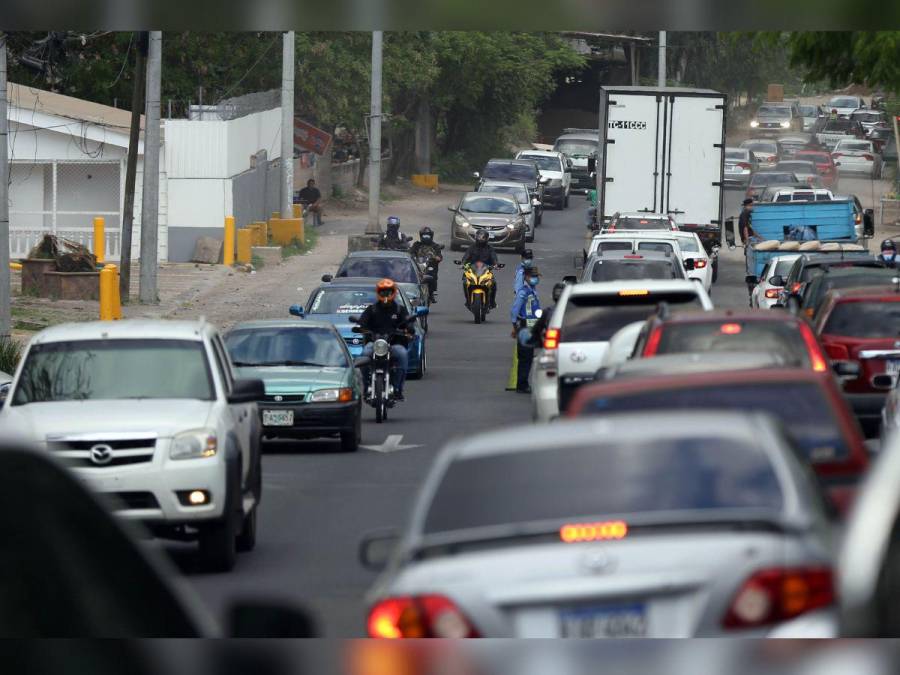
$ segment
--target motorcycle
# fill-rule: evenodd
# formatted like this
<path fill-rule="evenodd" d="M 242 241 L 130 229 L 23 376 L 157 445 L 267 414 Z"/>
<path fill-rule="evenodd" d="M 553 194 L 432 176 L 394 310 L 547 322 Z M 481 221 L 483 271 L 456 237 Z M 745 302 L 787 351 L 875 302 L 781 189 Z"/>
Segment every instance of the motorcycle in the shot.
<path fill-rule="evenodd" d="M 432 281 L 429 284 L 429 304 L 437 302 L 435 295 L 437 290 L 436 281 L 439 263 L 436 257 L 428 254 L 415 255 L 415 261 L 422 272 L 424 278 L 430 277 Z"/>
<path fill-rule="evenodd" d="M 396 404 L 393 387 L 391 383 L 391 338 L 396 336 L 407 337 L 406 333 L 399 331 L 385 335 L 375 334 L 357 325 L 353 327 L 352 332 L 370 336 L 374 344 L 368 375 L 369 381 L 366 387 L 365 397 L 366 403 L 375 409 L 375 423 L 381 423 L 387 420 L 388 410 Z M 358 323 L 360 317 L 352 316 L 348 318 L 351 323 Z"/>
<path fill-rule="evenodd" d="M 494 276 L 492 267 L 480 261 L 473 264 L 466 264 L 463 268 L 463 281 L 468 307 L 472 313 L 476 324 L 484 322 L 490 310 L 489 305 L 490 292 L 494 285 Z M 505 265 L 498 262 L 497 268 L 502 269 Z M 453 264 L 460 265 L 463 262 L 456 260 Z"/>

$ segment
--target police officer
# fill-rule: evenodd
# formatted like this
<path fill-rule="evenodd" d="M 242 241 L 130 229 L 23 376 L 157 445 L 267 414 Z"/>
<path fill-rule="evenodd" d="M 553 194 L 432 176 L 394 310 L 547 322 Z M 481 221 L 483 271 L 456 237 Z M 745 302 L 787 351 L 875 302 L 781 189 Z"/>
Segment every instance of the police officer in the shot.
<path fill-rule="evenodd" d="M 517 293 L 525 284 L 525 279 L 526 271 L 534 266 L 534 262 L 533 251 L 530 249 L 526 249 L 522 252 L 521 261 L 516 268 L 514 283 L 514 293 Z"/>
<path fill-rule="evenodd" d="M 516 391 L 520 393 L 530 393 L 529 378 L 535 348 L 523 344 L 518 340 L 520 330 L 533 328 L 538 320 L 537 312 L 540 308 L 540 302 L 536 290 L 541 276 L 537 268 L 533 267 L 528 270 L 525 280 L 525 285 L 517 293 L 510 311 L 510 316 L 513 328 L 512 337 L 516 339 L 517 353 L 517 374 Z"/>
<path fill-rule="evenodd" d="M 879 259 L 889 267 L 898 267 L 897 252 L 897 247 L 895 243 L 892 239 L 886 239 L 881 243 Z"/>

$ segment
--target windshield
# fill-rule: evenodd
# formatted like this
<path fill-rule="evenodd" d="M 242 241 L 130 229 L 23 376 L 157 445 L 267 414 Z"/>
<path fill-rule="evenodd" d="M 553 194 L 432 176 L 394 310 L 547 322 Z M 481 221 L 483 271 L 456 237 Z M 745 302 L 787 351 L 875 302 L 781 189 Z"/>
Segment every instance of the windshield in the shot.
<path fill-rule="evenodd" d="M 753 175 L 751 181 L 751 185 L 755 186 L 764 185 L 780 185 L 793 183 L 797 182 L 796 176 L 792 173 L 758 173 Z"/>
<path fill-rule="evenodd" d="M 539 155 L 521 155 L 518 159 L 527 159 L 537 163 L 539 170 L 557 172 L 562 172 L 563 170 L 560 161 L 558 157 Z"/>
<path fill-rule="evenodd" d="M 831 108 L 856 108 L 860 107 L 860 103 L 858 99 L 850 97 L 835 97 L 830 100 L 827 105 Z"/>
<path fill-rule="evenodd" d="M 339 277 L 354 277 L 387 278 L 400 283 L 419 283 L 415 268 L 415 264 L 411 259 L 399 258 L 347 258 L 341 267 L 337 275 Z"/>
<path fill-rule="evenodd" d="M 784 118 L 786 119 L 791 117 L 791 108 L 784 106 L 761 106 L 758 111 L 758 116 L 763 117 Z"/>
<path fill-rule="evenodd" d="M 860 111 L 852 113 L 851 119 L 861 122 L 868 123 L 874 123 L 882 120 L 882 114 L 875 112 L 869 112 Z"/>
<path fill-rule="evenodd" d="M 900 301 L 846 301 L 835 306 L 822 332 L 826 334 L 857 338 L 892 338 L 900 336 Z"/>
<path fill-rule="evenodd" d="M 700 247 L 699 240 L 694 236 L 679 236 L 677 238 L 681 251 L 685 252 L 698 253 L 700 252 Z"/>
<path fill-rule="evenodd" d="M 13 405 L 56 401 L 143 399 L 177 399 L 214 400 L 215 392 L 204 345 L 201 341 L 176 340 L 137 339 L 133 340 L 84 340 L 33 345 L 30 350 L 14 395 Z"/>
<path fill-rule="evenodd" d="M 523 182 L 534 183 L 538 178 L 537 168 L 527 164 L 497 163 L 488 163 L 485 169 L 483 177 L 487 179 L 502 180 L 507 180 L 515 182 Z"/>
<path fill-rule="evenodd" d="M 624 438 L 615 444 L 600 440 L 587 446 L 567 447 L 456 460 L 447 469 L 428 508 L 424 524 L 425 534 L 529 523 L 561 523 L 615 515 L 666 514 L 667 520 L 673 512 L 702 510 L 763 508 L 778 511 L 784 503 L 779 481 L 766 455 L 756 446 L 742 439 L 699 436 L 641 441 Z"/>
<path fill-rule="evenodd" d="M 374 289 L 320 289 L 316 294 L 308 310 L 308 314 L 361 314 L 367 307 L 375 302 L 376 296 Z"/>
<path fill-rule="evenodd" d="M 236 329 L 226 336 L 226 345 L 235 366 L 242 367 L 276 366 L 287 365 L 325 367 L 350 367 L 343 345 L 343 341 L 332 330 L 324 328 L 282 327 Z"/>
<path fill-rule="evenodd" d="M 644 320 L 658 311 L 659 303 L 666 302 L 673 308 L 682 309 L 703 309 L 702 304 L 696 293 L 680 291 L 676 292 L 648 293 L 644 295 L 617 295 L 577 296 L 570 297 L 563 315 L 560 340 L 564 342 L 583 342 L 606 341 L 619 330 L 630 323 Z"/>
<path fill-rule="evenodd" d="M 625 280 L 660 279 L 680 279 L 684 277 L 676 272 L 678 268 L 669 261 L 655 260 L 597 260 L 592 268 L 590 280 L 595 282 Z"/>
<path fill-rule="evenodd" d="M 518 208 L 515 202 L 505 199 L 486 196 L 469 196 L 464 199 L 460 207 L 460 211 L 475 213 L 510 215 L 518 213 Z"/>
<path fill-rule="evenodd" d="M 502 193 L 509 194 L 515 197 L 520 204 L 530 204 L 530 201 L 528 191 L 523 187 L 492 185 L 485 185 L 481 187 L 483 192 Z"/>
<path fill-rule="evenodd" d="M 668 218 L 649 216 L 644 217 L 620 216 L 612 221 L 610 225 L 610 229 L 614 228 L 616 231 L 625 230 L 672 230 L 671 222 Z"/>
<path fill-rule="evenodd" d="M 657 350 L 658 354 L 680 353 L 731 352 L 745 352 L 749 351 L 770 352 L 781 356 L 789 366 L 806 367 L 810 365 L 808 352 L 802 336 L 796 325 L 783 321 L 769 321 L 757 320 L 749 321 L 719 320 L 714 322 L 678 322 L 665 325 Z"/>
<path fill-rule="evenodd" d="M 599 146 L 599 141 L 595 142 L 585 140 L 558 140 L 554 146 L 554 150 L 561 152 L 570 157 L 586 157 L 596 153 Z"/>
<path fill-rule="evenodd" d="M 831 273 L 820 275 L 807 286 L 808 292 L 804 292 L 804 307 L 818 307 L 828 291 L 834 289 L 858 287 L 885 284 L 890 284 L 896 275 L 895 271 L 891 269 L 879 269 L 875 268 L 869 269 L 863 268 L 848 274 Z"/>
<path fill-rule="evenodd" d="M 747 383 L 732 382 L 726 385 L 709 385 L 695 384 L 689 387 L 664 388 L 594 399 L 586 406 L 581 415 L 658 410 L 684 410 L 705 409 L 750 411 L 754 410 L 771 414 L 788 425 L 791 435 L 811 461 L 833 461 L 845 458 L 850 452 L 837 422 L 837 415 L 824 391 L 815 383 L 783 381 L 785 382 Z"/>

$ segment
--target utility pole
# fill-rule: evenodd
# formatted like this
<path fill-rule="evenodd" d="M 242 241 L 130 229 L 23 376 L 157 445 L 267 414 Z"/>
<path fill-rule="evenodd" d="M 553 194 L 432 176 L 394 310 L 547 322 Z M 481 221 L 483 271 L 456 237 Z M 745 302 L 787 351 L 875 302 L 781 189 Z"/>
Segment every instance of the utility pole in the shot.
<path fill-rule="evenodd" d="M 162 35 L 161 31 L 151 31 L 149 38 L 146 97 L 142 211 L 141 223 L 140 276 L 139 299 L 142 304 L 158 304 L 157 278 L 158 246 L 159 149 L 160 141 L 160 111 L 161 45 Z"/>
<path fill-rule="evenodd" d="M 666 65 L 667 35 L 666 31 L 659 31 L 659 57 L 658 80 L 658 86 L 661 88 L 666 86 Z"/>
<path fill-rule="evenodd" d="M 140 120 L 143 108 L 146 67 L 146 56 L 148 45 L 148 32 L 139 32 L 138 37 L 131 107 L 131 123 L 127 159 L 120 257 L 120 293 L 121 301 L 127 303 L 130 299 L 131 262 L 135 188 L 138 150 L 140 139 Z"/>
<path fill-rule="evenodd" d="M 9 264 L 10 247 L 9 230 L 9 207 L 8 196 L 9 174 L 8 150 L 7 81 L 7 46 L 5 33 L 0 33 L 0 338 L 8 338 L 11 333 L 11 278 Z"/>
<path fill-rule="evenodd" d="M 294 147 L 294 99 L 295 77 L 295 31 L 286 31 L 283 36 L 282 91 L 281 100 L 282 109 L 281 150 L 282 176 L 281 205 L 281 218 L 293 218 L 293 195 L 294 167 L 293 163 Z"/>
<path fill-rule="evenodd" d="M 372 38 L 371 97 L 371 106 L 369 124 L 370 147 L 368 172 L 369 186 L 369 215 L 366 234 L 380 234 L 379 209 L 381 178 L 381 137 L 382 115 L 382 51 L 383 35 L 382 31 L 373 31 Z"/>

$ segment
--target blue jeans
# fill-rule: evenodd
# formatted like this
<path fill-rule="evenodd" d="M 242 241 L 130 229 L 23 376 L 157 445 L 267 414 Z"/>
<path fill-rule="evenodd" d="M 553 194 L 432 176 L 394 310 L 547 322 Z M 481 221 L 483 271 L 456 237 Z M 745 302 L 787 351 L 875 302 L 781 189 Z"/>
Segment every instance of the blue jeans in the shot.
<path fill-rule="evenodd" d="M 392 345 L 390 354 L 391 366 L 391 381 L 393 386 L 396 391 L 402 392 L 406 377 L 409 359 L 407 347 L 399 345 Z M 364 346 L 363 355 L 372 358 L 374 351 L 374 343 L 371 342 Z M 368 386 L 369 379 L 371 375 L 371 371 L 367 367 L 366 372 L 366 386 Z"/>

